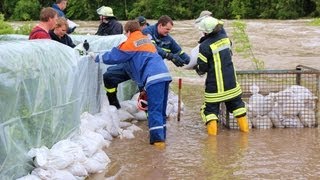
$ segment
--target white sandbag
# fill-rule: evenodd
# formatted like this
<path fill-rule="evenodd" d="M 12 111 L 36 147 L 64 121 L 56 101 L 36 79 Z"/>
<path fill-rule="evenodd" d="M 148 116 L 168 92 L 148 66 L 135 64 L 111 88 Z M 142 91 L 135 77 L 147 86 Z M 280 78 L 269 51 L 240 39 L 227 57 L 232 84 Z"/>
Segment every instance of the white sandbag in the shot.
<path fill-rule="evenodd" d="M 19 178 L 16 180 L 41 180 L 38 176 L 30 174 L 27 175 Z"/>
<path fill-rule="evenodd" d="M 51 169 L 45 170 L 41 168 L 37 168 L 33 170 L 31 174 L 39 177 L 40 179 L 45 180 L 77 180 L 70 172 L 63 170 Z"/>
<path fill-rule="evenodd" d="M 105 129 L 98 129 L 96 132 L 103 136 L 104 139 L 110 141 L 113 139 L 113 138 L 109 132 Z"/>
<path fill-rule="evenodd" d="M 69 172 L 73 175 L 75 176 L 82 177 L 88 176 L 88 173 L 86 169 L 83 164 L 79 163 L 80 162 L 76 162 L 72 164 L 71 165 L 64 169 L 65 170 Z"/>
<path fill-rule="evenodd" d="M 120 139 L 126 138 L 127 139 L 133 139 L 135 137 L 132 130 L 123 130 L 121 134 L 120 135 Z"/>
<path fill-rule="evenodd" d="M 139 127 L 133 124 L 126 129 L 129 130 L 133 132 L 137 131 L 141 131 L 143 130 Z"/>
<path fill-rule="evenodd" d="M 120 102 L 121 108 L 122 109 L 126 111 L 131 114 L 137 113 L 139 111 L 137 107 L 137 99 L 135 100 L 128 100 Z"/>
<path fill-rule="evenodd" d="M 111 162 L 111 161 L 104 151 L 100 150 L 99 150 L 90 158 L 85 162 L 83 164 L 86 169 L 88 173 L 99 173 L 106 169 L 108 164 Z"/>
<path fill-rule="evenodd" d="M 197 60 L 199 52 L 199 48 L 200 44 L 199 44 L 191 50 L 190 55 L 190 63 L 189 61 L 188 65 L 183 66 L 184 69 L 193 70 L 193 68 L 196 64 L 197 66 Z"/>
<path fill-rule="evenodd" d="M 265 97 L 257 92 L 259 92 L 259 87 L 255 85 L 250 86 L 250 90 L 253 95 L 249 98 L 248 107 L 248 111 L 251 111 L 254 117 L 255 116 L 259 115 L 261 116 L 265 115 L 272 110 L 273 105 L 274 107 L 272 97 L 269 96 Z"/>
<path fill-rule="evenodd" d="M 145 112 L 143 111 L 138 111 L 138 112 L 133 114 L 135 120 L 144 121 L 142 120 L 147 120 L 147 116 Z"/>
<path fill-rule="evenodd" d="M 123 109 L 118 109 L 117 112 L 118 116 L 118 120 L 121 122 L 122 121 L 128 121 L 133 119 L 135 117 L 130 114 L 130 113 Z M 121 129 L 121 126 L 120 127 Z"/>
<path fill-rule="evenodd" d="M 90 157 L 99 150 L 106 146 L 107 140 L 106 142 L 102 136 L 103 135 L 98 134 L 98 133 L 87 130 L 87 131 L 82 132 L 81 135 L 74 137 L 71 140 L 76 143 L 80 145 L 82 145 L 81 146 L 86 157 Z"/>
<path fill-rule="evenodd" d="M 301 123 L 299 118 L 297 117 L 299 116 L 286 116 L 282 117 L 285 119 L 282 120 L 282 124 L 287 128 L 302 128 L 304 127 L 302 123 Z"/>
<path fill-rule="evenodd" d="M 130 122 L 120 122 L 120 127 L 122 128 L 126 128 L 132 125 Z"/>
<path fill-rule="evenodd" d="M 304 109 L 306 110 L 300 111 L 299 116 L 299 118 L 302 124 L 306 127 L 315 127 L 316 125 L 316 118 L 314 110 L 308 109 Z"/>
<path fill-rule="evenodd" d="M 278 114 L 273 110 L 274 111 L 269 112 L 268 115 L 274 127 L 279 128 L 283 128 L 285 127 L 282 123 L 280 118 Z"/>
<path fill-rule="evenodd" d="M 255 117 L 251 118 L 251 121 L 254 128 L 261 129 L 268 129 L 272 127 L 273 125 L 269 117 L 266 115 L 264 116 L 258 115 Z"/>

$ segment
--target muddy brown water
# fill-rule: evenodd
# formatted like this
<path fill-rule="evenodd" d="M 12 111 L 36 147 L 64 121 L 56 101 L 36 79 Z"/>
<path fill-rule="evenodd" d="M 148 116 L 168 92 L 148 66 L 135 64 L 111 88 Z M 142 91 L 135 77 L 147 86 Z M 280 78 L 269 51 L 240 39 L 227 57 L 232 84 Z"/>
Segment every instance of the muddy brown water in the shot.
<path fill-rule="evenodd" d="M 105 150 L 112 161 L 103 173 L 92 175 L 88 179 L 95 179 L 99 180 L 108 179 L 320 179 L 320 145 L 319 128 L 281 129 L 268 129 L 264 130 L 252 129 L 249 134 L 242 133 L 237 130 L 230 130 L 220 126 L 217 137 L 208 137 L 205 128 L 200 119 L 199 112 L 203 96 L 203 79 L 196 76 L 194 72 L 183 70 L 170 65 L 171 72 L 175 78 L 182 77 L 183 81 L 193 85 L 183 85 L 182 99 L 186 108 L 180 122 L 175 119 L 168 120 L 167 147 L 161 151 L 148 144 L 148 137 L 147 122 L 138 122 L 143 131 L 135 133 L 136 139 L 114 139 L 109 147 Z M 310 20 L 290 20 L 286 21 L 270 20 L 245 20 L 247 27 L 247 32 L 254 53 L 257 58 L 265 62 L 265 69 L 294 69 L 296 65 L 300 64 L 320 69 L 319 57 L 320 53 L 320 28 L 306 25 Z M 193 21 L 176 21 L 171 34 L 187 53 L 196 45 L 201 34 L 194 29 Z M 254 69 L 252 62 L 235 53 L 233 58 L 235 66 L 238 70 Z M 80 33 L 86 33 L 95 34 L 98 22 L 90 22 L 76 21 L 80 26 L 76 31 Z M 232 40 L 232 21 L 226 20 L 225 28 Z M 171 88 L 176 91 L 176 80 Z M 155 22 L 151 20 L 151 24 Z"/>

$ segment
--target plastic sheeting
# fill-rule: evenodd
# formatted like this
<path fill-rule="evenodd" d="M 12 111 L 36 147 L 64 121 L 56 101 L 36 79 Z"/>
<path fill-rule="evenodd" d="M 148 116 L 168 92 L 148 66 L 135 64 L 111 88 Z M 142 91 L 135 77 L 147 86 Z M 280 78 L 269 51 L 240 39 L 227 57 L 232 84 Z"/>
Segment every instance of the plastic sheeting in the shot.
<path fill-rule="evenodd" d="M 98 68 L 98 64 L 93 61 L 91 57 L 87 56 L 79 56 L 77 51 L 69 47 L 55 41 L 47 40 L 21 40 L 7 41 L 0 41 L 0 114 L 0 179 L 13 179 L 25 174 L 34 168 L 30 159 L 26 154 L 30 149 L 43 146 L 51 147 L 54 143 L 66 138 L 72 133 L 79 129 L 80 121 L 80 113 L 87 111 L 93 113 L 99 111 L 101 95 L 105 92 L 102 89 L 102 74 L 105 70 L 105 66 L 101 65 L 99 73 Z M 91 39 L 86 36 L 82 37 L 78 39 L 87 39 L 91 46 L 90 51 L 96 52 L 105 50 L 109 50 L 123 41 L 126 37 L 120 34 L 119 36 L 101 37 L 95 37 Z M 16 36 L 20 38 L 23 36 Z"/>

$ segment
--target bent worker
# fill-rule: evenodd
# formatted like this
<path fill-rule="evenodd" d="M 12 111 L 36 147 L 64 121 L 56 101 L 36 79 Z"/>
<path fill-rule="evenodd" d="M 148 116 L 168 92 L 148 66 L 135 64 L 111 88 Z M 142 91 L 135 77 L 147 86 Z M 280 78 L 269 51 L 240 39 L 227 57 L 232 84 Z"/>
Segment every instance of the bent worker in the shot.
<path fill-rule="evenodd" d="M 169 85 L 172 79 L 168 69 L 155 47 L 147 36 L 143 35 L 140 29 L 140 24 L 136 21 L 128 21 L 124 27 L 125 32 L 128 39 L 116 48 L 115 47 L 109 52 L 103 54 L 99 54 L 96 58 L 96 62 L 102 61 L 106 64 L 125 64 L 128 69 L 129 76 L 135 81 L 139 88 L 145 90 L 147 95 L 148 109 L 148 122 L 150 137 L 150 144 L 161 147 L 165 147 L 166 131 L 166 113 Z"/>
<path fill-rule="evenodd" d="M 236 117 L 240 131 L 245 132 L 249 132 L 249 127 L 246 115 L 246 110 L 245 105 L 241 98 L 242 91 L 239 84 L 236 79 L 236 73 L 233 65 L 231 53 L 231 43 L 228 37 L 222 31 L 222 23 L 215 18 L 209 16 L 202 19 L 199 23 L 199 30 L 204 33 L 204 37 L 201 38 L 197 63 L 195 67 L 196 71 L 199 75 L 203 75 L 207 73 L 205 84 L 205 99 L 201 109 L 201 116 L 203 121 L 207 127 L 207 131 L 209 135 L 217 135 L 217 125 L 220 103 L 224 101 L 228 112 L 233 113 L 233 116 Z"/>
<path fill-rule="evenodd" d="M 190 58 L 181 48 L 177 43 L 168 33 L 172 30 L 173 24 L 172 20 L 169 16 L 165 15 L 160 17 L 158 21 L 155 25 L 151 25 L 143 28 L 142 32 L 149 37 L 149 39 L 153 42 L 156 47 L 158 53 L 163 59 L 167 59 L 173 62 L 177 67 L 181 67 L 185 64 L 189 64 Z M 104 84 L 106 89 L 107 95 L 110 105 L 115 105 L 118 109 L 121 108 L 117 96 L 117 88 L 119 84 L 130 79 L 128 69 L 125 65 L 120 65 L 109 67 L 107 72 L 103 76 Z"/>
<path fill-rule="evenodd" d="M 61 17 L 60 16 L 57 20 L 56 24 L 53 30 L 50 30 L 49 32 L 51 39 L 57 41 L 70 47 L 73 48 L 76 46 L 73 42 L 71 38 L 67 35 L 68 25 L 67 20 L 65 18 Z"/>

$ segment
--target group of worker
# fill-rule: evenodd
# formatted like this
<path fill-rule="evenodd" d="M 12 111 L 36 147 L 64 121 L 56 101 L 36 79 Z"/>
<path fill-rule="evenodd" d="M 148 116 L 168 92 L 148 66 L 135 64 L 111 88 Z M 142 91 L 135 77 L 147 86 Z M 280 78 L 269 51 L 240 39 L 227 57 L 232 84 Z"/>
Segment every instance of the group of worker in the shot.
<path fill-rule="evenodd" d="M 120 103 L 117 98 L 117 90 L 118 84 L 131 79 L 136 83 L 140 91 L 140 98 L 146 100 L 148 106 L 144 110 L 147 112 L 150 137 L 150 143 L 158 147 L 165 147 L 166 135 L 166 111 L 169 88 L 172 78 L 164 60 L 165 59 L 172 62 L 176 67 L 181 67 L 189 63 L 190 57 L 185 53 L 174 39 L 168 34 L 172 29 L 174 24 L 172 19 L 166 15 L 161 16 L 154 25 L 149 25 L 144 17 L 140 16 L 134 20 L 130 20 L 125 23 L 124 27 L 117 20 L 113 13 L 112 7 L 103 6 L 96 10 L 100 18 L 100 24 L 96 35 L 102 36 L 120 34 L 124 33 L 127 37 L 126 41 L 104 53 L 97 54 L 93 59 L 97 62 L 101 62 L 113 66 L 109 66 L 103 76 L 104 83 L 109 104 L 121 109 Z M 242 91 L 237 81 L 235 71 L 232 60 L 231 43 L 223 26 L 223 22 L 213 17 L 211 11 L 202 11 L 199 17 L 195 22 L 197 28 L 204 34 L 199 41 L 199 52 L 194 70 L 200 75 L 208 74 L 205 83 L 205 99 L 200 111 L 201 117 L 207 128 L 207 133 L 214 136 L 217 135 L 218 127 L 217 121 L 221 102 L 225 103 L 228 112 L 232 113 L 237 120 L 238 125 L 241 131 L 245 133 L 249 132 L 249 127 L 247 118 L 245 105 L 241 98 Z M 70 38 L 67 34 L 75 30 L 70 30 L 63 11 L 66 6 L 67 0 L 57 0 L 53 7 L 43 8 L 40 14 L 40 23 L 34 27 L 30 34 L 29 39 L 39 39 L 43 38 L 56 40 L 71 47 L 75 46 Z"/>

